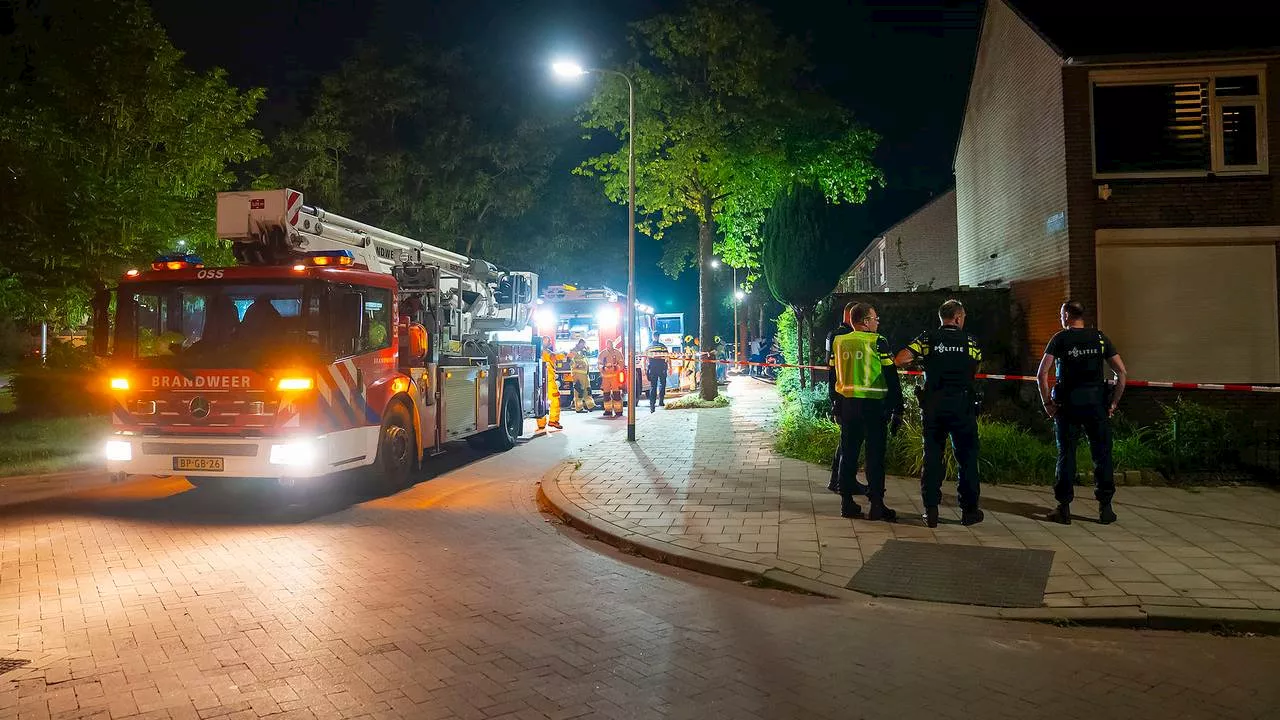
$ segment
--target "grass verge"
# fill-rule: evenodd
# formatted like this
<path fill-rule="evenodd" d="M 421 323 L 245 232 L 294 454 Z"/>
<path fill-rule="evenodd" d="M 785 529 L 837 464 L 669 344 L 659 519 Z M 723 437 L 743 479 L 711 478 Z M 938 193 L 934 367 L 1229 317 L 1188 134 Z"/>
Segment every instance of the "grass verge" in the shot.
<path fill-rule="evenodd" d="M 92 467 L 101 460 L 100 445 L 110 426 L 108 418 L 99 416 L 46 419 L 21 419 L 10 416 L 0 418 L 0 476 L 52 473 Z"/>
<path fill-rule="evenodd" d="M 721 408 L 726 407 L 730 404 L 730 400 L 726 395 L 720 394 L 714 399 L 710 401 L 703 400 L 698 392 L 690 392 L 690 393 L 666 403 L 665 407 L 670 410 L 712 408 Z"/>

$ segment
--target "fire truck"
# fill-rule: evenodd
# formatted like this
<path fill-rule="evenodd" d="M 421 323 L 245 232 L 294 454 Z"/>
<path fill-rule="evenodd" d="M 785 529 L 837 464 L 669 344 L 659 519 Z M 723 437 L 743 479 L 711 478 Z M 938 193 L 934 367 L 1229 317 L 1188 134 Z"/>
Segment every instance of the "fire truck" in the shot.
<path fill-rule="evenodd" d="M 501 271 L 491 264 L 306 205 L 300 191 L 284 190 L 220 193 L 217 199 L 217 237 L 231 242 L 237 266 L 208 268 L 194 255 L 161 256 L 145 271 L 130 270 L 118 285 L 115 342 L 110 374 L 113 432 L 105 447 L 108 470 L 117 478 L 133 474 L 182 475 L 195 485 L 223 485 L 231 478 L 265 479 L 290 487 L 314 478 L 357 469 L 394 487 L 406 485 L 415 466 L 451 441 L 462 440 L 501 451 L 514 447 L 527 419 L 545 414 L 545 389 L 539 342 L 501 342 L 495 335 L 529 328 L 539 280 L 534 273 Z"/>
<path fill-rule="evenodd" d="M 534 318 L 538 337 L 554 337 L 555 352 L 565 354 L 566 358 L 555 365 L 559 376 L 562 402 L 572 397 L 572 376 L 568 356 L 580 340 L 585 340 L 588 350 L 590 383 L 593 395 L 599 396 L 601 392 L 601 376 L 598 360 L 599 352 L 625 336 L 627 295 L 605 287 L 581 288 L 572 285 L 559 284 L 547 286 L 538 300 Z M 638 366 L 643 367 L 643 355 L 653 336 L 654 308 L 637 302 L 635 306 L 636 316 L 636 351 Z M 637 384 L 637 392 L 642 393 L 648 385 L 643 371 L 632 374 Z"/>

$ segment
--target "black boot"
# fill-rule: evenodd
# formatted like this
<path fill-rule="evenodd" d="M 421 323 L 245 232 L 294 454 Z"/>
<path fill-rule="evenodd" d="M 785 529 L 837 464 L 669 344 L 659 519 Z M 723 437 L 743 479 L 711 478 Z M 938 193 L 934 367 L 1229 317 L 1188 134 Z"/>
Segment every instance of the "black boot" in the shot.
<path fill-rule="evenodd" d="M 854 501 L 853 496 L 850 495 L 841 497 L 841 516 L 845 518 L 860 518 L 864 517 L 862 508 Z"/>
<path fill-rule="evenodd" d="M 874 521 L 896 522 L 897 518 L 896 510 L 886 507 L 882 499 L 872 499 L 868 515 L 868 519 Z"/>
<path fill-rule="evenodd" d="M 962 513 L 961 524 L 965 526 L 969 526 L 981 523 L 985 518 L 983 511 L 976 507 L 964 509 Z"/>
<path fill-rule="evenodd" d="M 1116 522 L 1117 517 L 1112 507 L 1112 503 L 1108 501 L 1100 504 L 1099 523 L 1102 524 L 1110 524 Z"/>
<path fill-rule="evenodd" d="M 936 528 L 939 523 L 939 508 L 936 506 L 927 506 L 925 509 L 925 513 L 924 517 L 927 527 L 932 528 Z"/>
<path fill-rule="evenodd" d="M 1047 514 L 1045 520 L 1065 525 L 1071 524 L 1070 503 L 1060 503 L 1056 509 Z"/>

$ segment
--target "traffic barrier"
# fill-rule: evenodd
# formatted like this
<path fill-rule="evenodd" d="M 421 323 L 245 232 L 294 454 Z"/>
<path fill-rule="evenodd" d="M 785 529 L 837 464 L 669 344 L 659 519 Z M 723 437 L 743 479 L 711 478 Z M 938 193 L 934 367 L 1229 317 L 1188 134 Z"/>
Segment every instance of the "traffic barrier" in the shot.
<path fill-rule="evenodd" d="M 1199 383 L 1135 380 L 1126 380 L 1126 387 L 1141 387 L 1183 390 L 1198 390 L 1274 394 L 1280 394 L 1280 386 L 1274 386 L 1222 383 Z M 778 363 L 740 361 L 711 358 L 703 358 L 698 355 L 668 356 L 680 360 L 691 360 L 744 367 L 790 368 L 818 370 L 828 370 L 828 366 L 819 366 Z M 979 373 L 974 378 L 988 380 L 1001 380 L 1027 382 L 1037 382 L 1037 376 Z M 900 374 L 915 376 L 922 376 L 924 371 L 914 370 L 899 370 Z"/>

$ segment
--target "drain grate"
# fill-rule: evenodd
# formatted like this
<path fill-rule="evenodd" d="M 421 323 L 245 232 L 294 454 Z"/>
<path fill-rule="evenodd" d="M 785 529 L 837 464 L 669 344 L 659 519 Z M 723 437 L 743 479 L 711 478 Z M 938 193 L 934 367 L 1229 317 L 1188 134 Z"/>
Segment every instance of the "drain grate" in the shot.
<path fill-rule="evenodd" d="M 31 661 L 24 659 L 0 657 L 0 676 L 11 671 L 28 665 Z"/>
<path fill-rule="evenodd" d="M 1005 607 L 1041 607 L 1054 553 L 1046 550 L 1031 550 L 909 542 L 894 539 L 887 542 L 855 575 L 846 587 L 869 594 L 940 602 Z"/>

